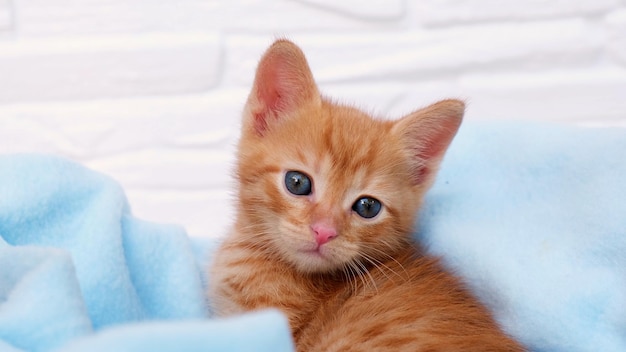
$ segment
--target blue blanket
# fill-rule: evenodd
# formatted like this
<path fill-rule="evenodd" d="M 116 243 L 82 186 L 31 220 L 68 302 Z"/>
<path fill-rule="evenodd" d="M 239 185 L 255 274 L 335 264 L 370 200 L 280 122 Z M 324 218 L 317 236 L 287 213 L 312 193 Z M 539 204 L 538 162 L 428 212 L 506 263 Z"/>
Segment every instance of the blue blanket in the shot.
<path fill-rule="evenodd" d="M 534 351 L 626 351 L 626 130 L 581 129 L 541 124 L 468 123 L 463 126 L 443 164 L 439 178 L 428 196 L 420 218 L 418 238 L 453 270 L 461 274 L 507 330 Z M 113 180 L 68 161 L 48 156 L 16 155 L 0 157 L 0 351 L 184 351 L 217 350 L 292 351 L 286 319 L 274 310 L 223 320 L 208 319 L 203 293 L 202 259 L 212 247 L 210 243 L 190 241 L 181 227 L 144 222 L 132 216 L 122 190 Z"/>
<path fill-rule="evenodd" d="M 111 179 L 64 160 L 47 156 L 17 155 L 0 157 L 0 351 L 142 351 L 147 350 L 170 351 L 239 351 L 244 350 L 267 351 L 292 351 L 287 322 L 279 313 L 272 311 L 224 321 L 208 321 L 203 297 L 201 260 L 195 254 L 203 251 L 193 247 L 182 228 L 175 226 L 153 224 L 133 218 L 122 189 Z"/>

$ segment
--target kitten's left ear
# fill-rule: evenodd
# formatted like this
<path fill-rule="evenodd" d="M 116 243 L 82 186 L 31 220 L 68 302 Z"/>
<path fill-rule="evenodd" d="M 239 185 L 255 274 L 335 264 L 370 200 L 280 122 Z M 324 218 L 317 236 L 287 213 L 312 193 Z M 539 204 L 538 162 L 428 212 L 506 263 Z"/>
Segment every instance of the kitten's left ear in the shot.
<path fill-rule="evenodd" d="M 464 113 L 465 105 L 461 100 L 444 100 L 414 112 L 399 120 L 393 128 L 393 133 L 399 137 L 409 155 L 410 160 L 412 180 L 413 184 L 429 184 L 433 179 L 445 152 L 459 128 Z"/>
<path fill-rule="evenodd" d="M 254 84 L 246 105 L 246 112 L 243 122 L 261 137 L 271 126 L 299 108 L 311 104 L 321 105 L 321 98 L 304 54 L 298 46 L 286 39 L 279 39 L 272 45 L 267 50 L 259 63 L 256 73 Z"/>

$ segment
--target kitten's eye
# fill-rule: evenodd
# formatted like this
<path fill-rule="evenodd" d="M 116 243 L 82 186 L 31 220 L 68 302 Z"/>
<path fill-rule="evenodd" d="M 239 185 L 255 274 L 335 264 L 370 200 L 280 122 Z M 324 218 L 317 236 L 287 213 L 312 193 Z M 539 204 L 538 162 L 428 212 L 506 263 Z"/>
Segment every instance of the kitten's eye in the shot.
<path fill-rule="evenodd" d="M 364 218 L 372 218 L 376 216 L 380 211 L 382 207 L 381 203 L 377 199 L 369 197 L 364 197 L 359 199 L 353 204 L 352 209 L 360 216 Z"/>
<path fill-rule="evenodd" d="M 310 178 L 305 174 L 301 172 L 297 171 L 288 171 L 285 176 L 285 184 L 288 191 L 295 195 L 307 195 L 311 194 L 312 186 Z"/>

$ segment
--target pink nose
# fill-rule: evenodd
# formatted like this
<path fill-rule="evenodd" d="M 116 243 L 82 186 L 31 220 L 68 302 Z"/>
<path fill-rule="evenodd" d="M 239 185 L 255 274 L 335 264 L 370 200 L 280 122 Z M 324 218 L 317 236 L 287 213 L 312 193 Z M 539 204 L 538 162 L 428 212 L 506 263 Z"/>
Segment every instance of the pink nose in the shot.
<path fill-rule="evenodd" d="M 315 224 L 310 226 L 315 234 L 315 238 L 318 245 L 322 245 L 328 242 L 337 236 L 337 232 L 333 227 L 323 224 Z"/>

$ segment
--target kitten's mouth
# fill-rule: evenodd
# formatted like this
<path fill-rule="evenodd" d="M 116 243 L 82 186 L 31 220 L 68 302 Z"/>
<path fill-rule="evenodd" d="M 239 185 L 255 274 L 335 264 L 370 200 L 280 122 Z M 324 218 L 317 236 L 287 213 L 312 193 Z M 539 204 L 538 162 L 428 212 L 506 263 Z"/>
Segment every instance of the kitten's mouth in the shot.
<path fill-rule="evenodd" d="M 314 249 L 303 249 L 299 251 L 298 256 L 299 257 L 298 261 L 302 267 L 307 268 L 305 271 L 312 272 L 323 272 L 331 269 L 335 267 L 334 261 L 327 251 L 320 247 Z"/>
<path fill-rule="evenodd" d="M 315 256 L 323 258 L 327 257 L 321 252 L 321 251 L 319 247 L 318 248 L 309 250 L 302 250 L 301 252 L 305 253 L 306 254 Z"/>
<path fill-rule="evenodd" d="M 315 244 L 310 246 L 306 246 L 306 248 L 302 248 L 298 251 L 305 255 L 314 257 L 319 258 L 325 260 L 329 260 L 330 256 L 328 252 L 328 249 L 323 245 L 322 245 Z"/>
<path fill-rule="evenodd" d="M 318 246 L 318 247 L 311 249 L 303 249 L 299 251 L 302 253 L 323 257 L 324 257 L 324 255 L 321 250 L 321 246 Z"/>

